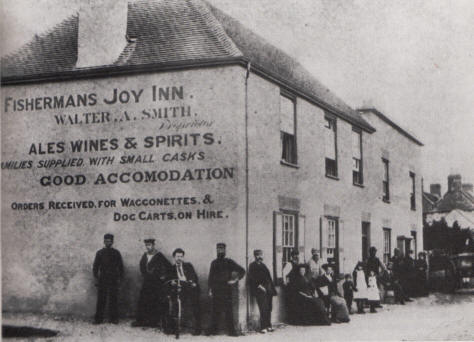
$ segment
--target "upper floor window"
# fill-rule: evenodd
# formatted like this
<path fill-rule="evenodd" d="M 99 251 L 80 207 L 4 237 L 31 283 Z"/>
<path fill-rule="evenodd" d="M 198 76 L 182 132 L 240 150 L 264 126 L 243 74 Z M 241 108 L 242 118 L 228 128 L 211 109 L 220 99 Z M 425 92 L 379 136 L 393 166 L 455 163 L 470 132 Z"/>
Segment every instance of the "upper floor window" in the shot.
<path fill-rule="evenodd" d="M 363 185 L 363 178 L 362 147 L 362 133 L 360 129 L 353 128 L 352 133 L 352 158 L 353 164 L 352 168 L 353 180 L 353 184 L 359 185 Z"/>
<path fill-rule="evenodd" d="M 295 101 L 284 95 L 280 95 L 280 129 L 282 152 L 281 161 L 292 164 L 297 164 L 297 157 L 296 134 L 296 118 Z"/>
<path fill-rule="evenodd" d="M 416 199 L 416 195 L 415 191 L 416 191 L 415 173 L 411 172 L 408 174 L 410 175 L 411 183 L 410 203 L 410 205 L 411 210 L 416 210 L 416 202 L 415 197 Z"/>
<path fill-rule="evenodd" d="M 383 182 L 383 200 L 387 202 L 390 200 L 390 193 L 389 174 L 389 161 L 386 159 L 382 158 L 383 165 L 384 169 Z"/>
<path fill-rule="evenodd" d="M 337 136 L 337 132 L 336 119 L 329 116 L 325 116 L 325 164 L 326 176 L 333 177 L 338 177 L 337 158 L 337 146 L 336 142 Z"/>

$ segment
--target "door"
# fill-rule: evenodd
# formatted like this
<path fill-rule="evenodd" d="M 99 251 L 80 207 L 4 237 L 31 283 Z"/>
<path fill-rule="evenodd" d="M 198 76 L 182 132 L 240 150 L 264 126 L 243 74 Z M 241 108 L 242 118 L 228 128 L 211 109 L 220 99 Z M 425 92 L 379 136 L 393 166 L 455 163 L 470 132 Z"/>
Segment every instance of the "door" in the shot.
<path fill-rule="evenodd" d="M 403 236 L 399 236 L 398 238 L 397 236 L 397 247 L 402 255 L 405 255 L 405 251 L 404 246 L 405 248 L 404 241 L 405 240 Z"/>
<path fill-rule="evenodd" d="M 362 259 L 363 261 L 367 260 L 368 256 L 369 256 L 370 240 L 370 222 L 362 222 Z"/>

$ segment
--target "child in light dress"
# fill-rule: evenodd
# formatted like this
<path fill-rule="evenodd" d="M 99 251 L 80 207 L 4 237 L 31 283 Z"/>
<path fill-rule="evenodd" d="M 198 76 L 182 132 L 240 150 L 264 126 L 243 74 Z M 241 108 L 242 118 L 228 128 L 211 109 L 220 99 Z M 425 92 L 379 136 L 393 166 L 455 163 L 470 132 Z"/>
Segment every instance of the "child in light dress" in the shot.
<path fill-rule="evenodd" d="M 377 280 L 374 271 L 370 271 L 368 278 L 367 291 L 367 297 L 369 304 L 371 313 L 375 313 L 376 312 L 375 307 L 377 305 L 380 300 L 379 290 L 377 284 Z"/>

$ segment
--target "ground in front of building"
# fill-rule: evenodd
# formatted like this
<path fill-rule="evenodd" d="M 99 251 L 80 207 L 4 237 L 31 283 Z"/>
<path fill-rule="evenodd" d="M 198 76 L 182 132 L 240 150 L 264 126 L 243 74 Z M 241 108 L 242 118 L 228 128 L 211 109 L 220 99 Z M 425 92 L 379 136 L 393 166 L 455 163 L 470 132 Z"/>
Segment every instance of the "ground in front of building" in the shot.
<path fill-rule="evenodd" d="M 204 341 L 224 341 L 228 340 L 247 341 L 269 341 L 273 342 L 284 341 L 359 340 L 472 340 L 474 336 L 474 290 L 468 290 L 454 294 L 432 294 L 428 297 L 420 298 L 404 306 L 398 305 L 386 305 L 375 314 L 367 313 L 363 315 L 357 314 L 351 315 L 351 322 L 347 324 L 334 324 L 330 326 L 281 326 L 272 333 L 265 334 L 249 333 L 239 338 L 223 336 L 193 336 L 187 333 L 181 336 L 181 340 Z M 162 341 L 174 341 L 174 337 L 164 335 L 156 329 L 148 328 L 134 328 L 130 326 L 131 320 L 123 320 L 117 325 L 109 324 L 95 325 L 83 320 L 69 319 L 47 315 L 8 313 L 3 313 L 3 325 L 9 325 L 26 326 L 59 331 L 59 336 L 48 339 L 48 341 L 150 341 L 158 339 Z"/>

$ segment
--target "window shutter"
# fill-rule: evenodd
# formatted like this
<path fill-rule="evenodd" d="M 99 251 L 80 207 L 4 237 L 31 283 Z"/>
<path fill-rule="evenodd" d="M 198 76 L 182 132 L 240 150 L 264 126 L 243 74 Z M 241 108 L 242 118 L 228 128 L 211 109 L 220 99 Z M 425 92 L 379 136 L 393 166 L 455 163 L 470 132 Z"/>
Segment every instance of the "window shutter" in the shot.
<path fill-rule="evenodd" d="M 305 220 L 305 216 L 303 215 L 299 215 L 298 218 L 298 249 L 300 254 L 302 254 L 303 260 L 305 263 L 306 261 L 306 233 Z"/>
<path fill-rule="evenodd" d="M 294 113 L 295 111 L 294 106 L 294 102 L 290 99 L 284 96 L 280 96 L 280 130 L 288 134 L 293 135 L 295 134 Z"/>
<path fill-rule="evenodd" d="M 344 239 L 345 235 L 344 226 L 344 220 L 340 219 L 339 222 L 338 232 L 339 236 L 339 244 L 338 248 L 339 258 L 339 262 L 340 268 L 339 273 L 344 273 L 345 271 L 345 262 L 344 249 L 345 243 Z"/>
<path fill-rule="evenodd" d="M 328 234 L 328 225 L 327 218 L 321 216 L 320 221 L 320 240 L 321 254 L 321 258 L 323 261 L 323 263 L 327 262 Z"/>
<path fill-rule="evenodd" d="M 282 214 L 279 212 L 274 212 L 274 279 L 275 283 L 280 284 L 282 280 L 282 273 L 283 267 L 282 263 L 283 259 L 282 236 L 283 235 L 282 230 L 283 223 L 282 220 Z"/>
<path fill-rule="evenodd" d="M 354 158 L 361 159 L 361 149 L 360 145 L 361 133 L 354 131 L 352 131 L 352 155 Z"/>

